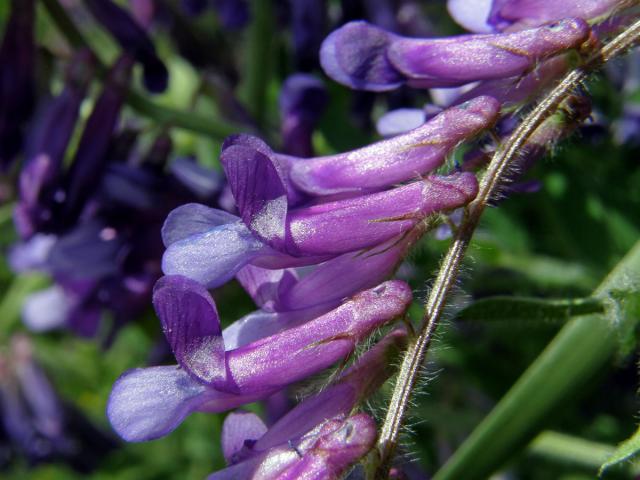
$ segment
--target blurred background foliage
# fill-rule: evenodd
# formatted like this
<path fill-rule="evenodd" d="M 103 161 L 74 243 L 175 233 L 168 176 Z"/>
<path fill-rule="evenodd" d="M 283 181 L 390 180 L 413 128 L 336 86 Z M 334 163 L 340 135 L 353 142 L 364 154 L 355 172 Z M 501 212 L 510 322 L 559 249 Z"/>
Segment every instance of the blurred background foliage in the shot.
<path fill-rule="evenodd" d="M 440 329 L 438 341 L 426 369 L 427 373 L 409 423 L 414 434 L 403 450 L 409 458 L 416 459 L 426 472 L 434 472 L 488 412 L 554 336 L 567 319 L 554 314 L 546 318 L 504 318 L 500 320 L 457 318 L 454 312 L 475 301 L 501 295 L 567 300 L 586 298 L 640 237 L 640 126 L 635 139 L 622 143 L 615 138 L 615 121 L 620 117 L 624 103 L 640 99 L 640 92 L 622 92 L 604 71 L 589 82 L 597 113 L 594 120 L 527 173 L 527 178 L 540 180 L 541 188 L 535 193 L 514 194 L 487 211 L 474 238 L 449 319 Z M 62 332 L 31 336 L 36 356 L 64 400 L 106 431 L 105 404 L 113 382 L 123 371 L 146 364 L 160 334 L 158 322 L 150 308 L 142 320 L 126 325 L 109 349 L 102 348 L 100 340 L 90 341 Z M 195 414 L 168 437 L 142 444 L 119 444 L 116 450 L 99 459 L 94 473 L 77 473 L 61 463 L 31 465 L 8 452 L 0 477 L 10 479 L 199 479 L 224 466 L 219 443 L 222 415 Z M 637 332 L 633 331 L 620 340 L 619 354 L 581 390 L 575 392 L 547 418 L 543 428 L 611 447 L 633 434 L 638 416 Z M 171 79 L 168 91 L 152 99 L 159 105 L 198 113 L 204 118 L 220 118 L 216 105 L 209 96 L 198 94 L 203 85 L 197 71 L 177 54 L 163 33 L 153 36 L 161 58 L 167 62 Z M 349 90 L 326 80 L 331 102 L 313 141 L 318 152 L 325 154 L 363 145 L 377 138 L 370 129 L 361 128 L 349 115 L 352 97 Z M 560 444 L 554 455 L 543 448 L 526 450 L 512 459 L 503 478 L 575 480 L 594 477 L 596 470 L 575 464 Z M 25 294 L 48 282 L 41 276 L 13 276 L 3 255 L 0 259 L 0 349 L 12 334 L 26 331 L 20 320 L 20 306 Z M 288 32 L 272 32 L 265 72 L 264 126 L 272 132 L 278 124 L 277 97 L 282 81 L 291 70 Z M 67 43 L 40 3 L 37 26 L 38 60 L 49 68 L 40 80 L 51 84 L 54 91 L 61 89 L 60 66 L 54 57 L 68 55 Z M 429 235 L 418 245 L 402 271 L 420 300 L 449 242 Z M 172 129 L 175 154 L 195 154 L 201 163 L 216 168 L 221 139 L 182 129 Z M 247 32 L 222 33 L 213 12 L 197 18 L 194 29 L 207 35 L 223 35 L 232 47 L 231 60 L 244 73 L 251 39 Z M 234 282 L 213 293 L 225 323 L 253 309 L 250 300 Z M 111 63 L 119 51 L 108 35 L 94 24 L 80 25 L 89 43 L 105 63 Z M 443 2 L 427 2 L 426 16 L 442 35 L 457 31 L 447 16 Z M 0 206 L 0 243 L 4 253 L 15 238 L 11 215 L 12 203 Z M 129 108 L 124 116 L 144 125 L 143 136 L 149 142 L 160 127 L 152 118 L 144 118 Z M 627 467 L 610 470 L 608 477 L 630 478 Z M 8 16 L 8 2 L 0 2 L 0 29 Z M 377 98 L 374 115 L 386 111 L 385 98 Z M 412 318 L 419 318 L 422 310 L 418 302 L 411 309 Z M 612 69 L 622 68 L 625 61 L 639 61 L 634 57 L 616 62 Z M 90 110 L 91 98 L 83 104 L 84 119 Z M 374 411 L 384 405 L 380 398 L 373 402 Z M 637 308 L 630 315 L 640 316 Z"/>

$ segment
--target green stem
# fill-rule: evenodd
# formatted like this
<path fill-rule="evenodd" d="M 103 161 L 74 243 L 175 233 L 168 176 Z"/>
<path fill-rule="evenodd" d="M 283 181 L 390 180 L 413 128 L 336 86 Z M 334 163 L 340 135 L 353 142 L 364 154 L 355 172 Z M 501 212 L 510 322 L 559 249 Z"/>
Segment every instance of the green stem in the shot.
<path fill-rule="evenodd" d="M 183 111 L 160 105 L 151 101 L 139 93 L 130 90 L 127 97 L 127 104 L 140 114 L 153 120 L 163 127 L 170 127 L 187 130 L 219 139 L 223 139 L 229 135 L 244 129 L 232 123 L 211 117 L 205 117 L 196 113 Z M 45 7 L 50 17 L 72 47 L 77 48 L 89 48 L 89 44 L 63 8 L 57 0 L 42 0 Z M 107 68 L 102 61 L 98 60 L 98 71 L 101 76 L 106 75 Z"/>
<path fill-rule="evenodd" d="M 552 91 L 525 117 L 512 134 L 495 154 L 482 180 L 477 197 L 469 206 L 464 219 L 443 261 L 425 304 L 425 314 L 417 335 L 409 345 L 403 359 L 392 396 L 377 444 L 380 465 L 377 471 L 378 478 L 386 478 L 390 463 L 398 443 L 401 428 L 422 364 L 451 292 L 455 287 L 459 270 L 474 232 L 486 207 L 499 190 L 501 184 L 511 165 L 536 129 L 547 117 L 554 113 L 560 104 L 585 81 L 588 75 L 610 59 L 626 50 L 635 44 L 640 36 L 640 22 L 639 20 L 602 48 L 596 51 L 583 66 L 568 73 Z M 456 474 L 451 476 L 447 470 L 446 475 L 438 478 L 472 478 L 478 471 L 468 472 L 455 469 Z M 476 456 L 484 457 L 485 452 L 474 450 Z M 585 325 L 591 323 L 582 319 Z"/>
<path fill-rule="evenodd" d="M 264 131 L 265 121 L 267 91 L 271 70 L 272 51 L 274 35 L 273 17 L 274 19 L 272 0 L 252 0 L 252 22 L 249 28 L 245 55 L 244 76 L 245 81 L 241 88 L 243 98 L 259 127 Z"/>
<path fill-rule="evenodd" d="M 552 431 L 543 431 L 528 446 L 527 453 L 535 457 L 542 458 L 570 466 L 577 466 L 596 473 L 600 468 L 615 451 L 615 446 L 587 440 L 581 438 Z M 629 465 L 624 472 L 630 476 L 637 476 L 640 472 L 640 467 Z"/>

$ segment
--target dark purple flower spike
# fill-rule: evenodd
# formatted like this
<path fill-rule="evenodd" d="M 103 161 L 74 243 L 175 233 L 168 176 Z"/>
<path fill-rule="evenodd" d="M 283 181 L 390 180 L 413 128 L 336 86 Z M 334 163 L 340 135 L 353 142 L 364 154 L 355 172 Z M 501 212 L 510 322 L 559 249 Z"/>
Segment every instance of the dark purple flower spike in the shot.
<path fill-rule="evenodd" d="M 51 219 L 51 209 L 56 188 L 60 186 L 64 155 L 75 128 L 81 103 L 84 99 L 94 72 L 94 57 L 89 50 L 80 50 L 74 56 L 68 68 L 64 90 L 47 104 L 36 119 L 36 124 L 30 138 L 25 165 L 19 176 L 20 198 L 14 214 L 17 229 L 23 238 L 31 237 L 45 222 Z"/>
<path fill-rule="evenodd" d="M 270 396 L 287 385 L 319 371 L 344 358 L 352 352 L 356 344 L 378 327 L 403 314 L 411 300 L 411 292 L 407 285 L 399 281 L 390 281 L 355 296 L 336 309 L 305 324 L 259 340 L 226 353 L 227 383 L 214 388 L 195 379 L 187 372 L 174 366 L 132 370 L 124 374 L 114 385 L 110 398 L 107 413 L 114 429 L 128 441 L 142 441 L 159 437 L 174 429 L 192 411 L 219 412 Z M 185 292 L 199 296 L 203 289 L 195 282 L 172 277 L 163 288 L 171 288 L 170 283 L 181 283 L 172 293 L 163 292 L 164 301 L 175 303 L 175 308 L 184 309 L 186 313 L 180 312 L 180 320 L 194 324 L 202 320 L 187 317 L 195 313 L 205 313 L 210 323 L 214 316 L 211 308 L 198 312 L 190 308 L 193 297 Z M 201 335 L 194 343 L 188 338 L 174 338 L 174 343 L 187 346 L 202 344 L 208 345 Z M 159 307 L 166 313 L 171 313 L 173 307 Z M 197 328 L 190 331 L 199 335 L 204 330 Z M 207 358 L 203 355 L 205 361 L 218 362 L 217 358 Z M 173 325 L 172 319 L 165 319 L 164 325 Z M 202 305 L 203 300 L 198 300 L 198 305 Z"/>
<path fill-rule="evenodd" d="M 168 82 L 168 72 L 164 64 L 157 56 L 154 45 L 142 27 L 123 9 L 110 0 L 85 0 L 85 3 L 92 14 L 113 36 L 121 46 L 124 52 L 134 56 L 144 67 L 144 84 L 150 92 L 159 93 L 166 89 Z"/>
<path fill-rule="evenodd" d="M 401 37 L 364 22 L 352 22 L 331 33 L 323 44 L 321 51 L 321 61 L 324 71 L 335 80 L 352 88 L 375 91 L 392 90 L 405 83 L 417 88 L 451 87 L 477 81 L 522 75 L 528 72 L 540 61 L 581 45 L 589 36 L 589 26 L 581 19 L 565 19 L 553 24 L 509 34 L 464 35 L 455 37 L 434 39 L 418 39 Z"/>
<path fill-rule="evenodd" d="M 22 146 L 22 128 L 32 113 L 35 101 L 35 48 L 33 36 L 34 24 L 34 0 L 11 0 L 11 13 L 4 29 L 4 35 L 0 49 L 0 116 L 0 167 L 5 168 L 9 165 Z"/>
<path fill-rule="evenodd" d="M 105 169 L 108 158 L 107 154 L 120 111 L 125 99 L 133 62 L 132 58 L 125 55 L 116 62 L 109 72 L 109 76 L 86 124 L 69 171 L 65 178 L 63 207 L 65 223 L 72 223 L 80 213 L 86 200 L 93 192 L 100 180 L 100 173 Z"/>

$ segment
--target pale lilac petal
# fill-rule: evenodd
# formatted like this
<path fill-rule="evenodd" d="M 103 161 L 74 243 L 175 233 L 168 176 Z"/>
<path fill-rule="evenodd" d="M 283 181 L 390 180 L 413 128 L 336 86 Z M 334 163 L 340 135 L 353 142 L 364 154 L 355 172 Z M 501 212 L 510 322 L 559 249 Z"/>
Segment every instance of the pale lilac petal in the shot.
<path fill-rule="evenodd" d="M 207 400 L 205 387 L 193 379 L 188 373 L 176 366 L 161 366 L 149 368 L 130 370 L 122 375 L 115 383 L 109 398 L 107 409 L 107 415 L 114 430 L 125 440 L 134 442 L 151 440 L 165 435 L 176 428 L 186 416 L 193 412 Z"/>
<path fill-rule="evenodd" d="M 233 464 L 238 462 L 237 456 L 248 443 L 253 443 L 263 436 L 267 432 L 267 427 L 261 419 L 255 413 L 243 411 L 237 411 L 229 414 L 225 419 L 222 426 L 221 441 L 223 453 L 227 464 Z"/>
<path fill-rule="evenodd" d="M 391 137 L 399 134 L 406 133 L 422 125 L 425 121 L 425 113 L 423 109 L 407 108 L 399 108 L 401 109 L 392 110 L 381 116 L 376 123 L 376 129 L 379 134 L 384 137 Z"/>
<path fill-rule="evenodd" d="M 493 26 L 488 23 L 488 19 L 494 0 L 448 0 L 447 7 L 449 13 L 457 23 L 469 31 L 476 33 L 492 33 L 494 30 Z"/>
<path fill-rule="evenodd" d="M 10 249 L 8 256 L 9 263 L 13 271 L 17 273 L 23 273 L 29 271 L 45 269 L 48 256 L 57 239 L 57 235 L 40 233 L 23 242 L 15 245 Z"/>
<path fill-rule="evenodd" d="M 207 290 L 198 283 L 185 277 L 174 275 L 162 277 L 156 284 L 153 293 L 153 304 L 162 325 L 163 331 L 179 364 L 200 383 L 215 385 L 223 384 L 226 377 L 225 358 L 225 346 L 222 338 L 219 318 L 215 304 Z"/>
<path fill-rule="evenodd" d="M 238 217 L 222 210 L 211 208 L 201 204 L 194 203 L 190 203 L 181 206 L 170 212 L 162 228 L 162 237 L 165 247 L 168 247 L 172 244 L 178 241 L 183 240 L 193 235 L 205 233 L 215 227 L 238 222 Z"/>
<path fill-rule="evenodd" d="M 230 280 L 240 269 L 248 263 L 261 251 L 265 248 L 264 244 L 256 239 L 240 220 L 234 223 L 222 225 L 211 229 L 203 233 L 192 235 L 169 245 L 162 258 L 162 268 L 164 273 L 168 275 L 182 275 L 197 281 L 210 288 L 219 286 Z"/>
<path fill-rule="evenodd" d="M 34 293 L 28 296 L 25 300 L 22 307 L 22 318 L 24 323 L 31 331 L 38 332 L 42 332 L 63 327 L 67 322 L 71 311 L 77 306 L 77 301 L 71 297 L 58 285 L 55 285 L 46 289 Z"/>

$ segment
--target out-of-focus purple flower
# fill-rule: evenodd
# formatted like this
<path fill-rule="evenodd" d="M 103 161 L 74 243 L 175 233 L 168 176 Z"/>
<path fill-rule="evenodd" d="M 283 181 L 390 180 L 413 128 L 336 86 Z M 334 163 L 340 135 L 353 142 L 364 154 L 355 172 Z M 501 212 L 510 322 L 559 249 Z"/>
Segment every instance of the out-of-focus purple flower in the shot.
<path fill-rule="evenodd" d="M 0 108 L 0 168 L 6 168 L 11 162 L 22 146 L 23 130 L 24 125 L 31 115 L 35 102 L 35 48 L 33 36 L 35 7 L 34 0 L 11 0 L 11 13 L 4 29 L 4 35 L 0 49 Z"/>
<path fill-rule="evenodd" d="M 322 82 L 314 76 L 306 74 L 294 74 L 287 78 L 283 85 L 280 95 L 279 103 L 281 118 L 281 128 L 283 143 L 283 151 L 287 154 L 302 157 L 309 157 L 313 155 L 312 136 L 314 130 L 328 103 L 328 95 Z"/>
<path fill-rule="evenodd" d="M 122 47 L 123 51 L 131 55 L 144 66 L 144 83 L 148 90 L 155 93 L 160 93 L 166 89 L 168 82 L 168 72 L 164 64 L 157 56 L 154 45 L 142 27 L 123 9 L 110 0 L 85 0 L 86 5 L 94 17 L 109 31 Z"/>
<path fill-rule="evenodd" d="M 199 15 L 207 8 L 208 0 L 182 0 L 181 5 L 184 11 L 190 15 Z"/>
<path fill-rule="evenodd" d="M 52 220 L 53 213 L 51 209 L 54 201 L 54 196 L 61 183 L 64 154 L 76 125 L 80 106 L 85 96 L 93 74 L 94 60 L 92 55 L 87 49 L 77 52 L 67 70 L 67 76 L 64 90 L 47 104 L 39 114 L 33 131 L 30 136 L 25 163 L 19 177 L 20 197 L 14 214 L 17 230 L 23 238 L 28 238 L 44 225 Z"/>
<path fill-rule="evenodd" d="M 0 440 L 5 435 L 11 447 L 26 458 L 30 464 L 59 460 L 63 460 L 79 471 L 88 472 L 97 464 L 100 457 L 115 447 L 115 441 L 94 427 L 77 412 L 63 405 L 46 376 L 33 357 L 32 346 L 28 338 L 23 336 L 14 336 L 6 353 L 0 354 Z"/>
<path fill-rule="evenodd" d="M 105 169 L 108 159 L 107 154 L 120 111 L 125 99 L 131 72 L 132 58 L 126 55 L 120 58 L 111 69 L 109 76 L 86 124 L 75 154 L 73 162 L 65 177 L 62 194 L 63 198 L 58 200 L 62 205 L 62 217 L 67 224 L 72 223 L 81 212 L 86 200 L 100 182 L 101 174 Z"/>
<path fill-rule="evenodd" d="M 411 292 L 404 282 L 391 281 L 358 294 L 337 308 L 306 323 L 257 340 L 228 351 L 221 335 L 216 309 L 208 293 L 201 285 L 184 277 L 168 276 L 160 281 L 154 293 L 154 304 L 163 324 L 163 329 L 182 368 L 172 366 L 133 370 L 124 374 L 114 385 L 107 412 L 113 427 L 122 437 L 130 441 L 142 441 L 159 437 L 174 429 L 192 411 L 219 412 L 269 396 L 289 384 L 321 370 L 350 354 L 357 343 L 377 328 L 402 314 L 411 301 Z"/>
<path fill-rule="evenodd" d="M 250 19 L 250 15 L 249 6 L 246 0 L 211 0 L 214 8 L 217 11 L 220 21 L 225 28 L 232 29 L 241 29 L 246 26 Z"/>
<path fill-rule="evenodd" d="M 306 72 L 318 67 L 318 56 L 321 43 L 324 38 L 327 21 L 327 9 L 326 0 L 289 0 L 291 11 L 292 37 L 295 61 L 297 70 Z"/>
<path fill-rule="evenodd" d="M 574 0 L 558 2 L 539 0 L 448 0 L 447 7 L 452 17 L 461 25 L 472 32 L 483 33 L 495 31 L 514 31 L 538 26 L 551 22 L 572 17 L 581 18 L 592 23 L 597 23 L 604 20 L 614 9 L 619 7 L 621 3 L 619 0 Z"/>
<path fill-rule="evenodd" d="M 306 444 L 311 432 L 317 431 L 320 426 L 344 419 L 356 407 L 382 385 L 392 372 L 392 357 L 404 343 L 406 333 L 400 329 L 389 334 L 365 354 L 352 366 L 340 375 L 335 382 L 318 393 L 305 399 L 268 429 L 255 414 L 233 413 L 226 418 L 223 426 L 222 443 L 229 468 L 213 474 L 210 478 L 218 480 L 236 478 L 280 478 L 272 475 L 283 471 L 276 467 L 276 471 L 269 467 L 275 458 L 282 457 L 287 450 L 297 452 L 301 455 L 296 459 L 285 454 L 285 464 L 307 465 L 311 462 L 301 461 L 305 450 L 298 447 Z M 333 471 L 323 462 L 319 467 L 331 478 L 330 472 L 334 474 L 340 473 L 339 469 Z M 342 462 L 335 458 L 330 458 L 330 463 L 342 466 Z M 349 464 L 358 458 L 354 455 Z M 348 452 L 347 444 L 344 453 Z"/>
<path fill-rule="evenodd" d="M 406 83 L 416 88 L 453 87 L 476 81 L 518 76 L 528 72 L 540 61 L 581 45 L 589 36 L 589 26 L 582 19 L 565 19 L 553 24 L 509 34 L 464 35 L 455 37 L 432 39 L 421 39 L 402 37 L 381 29 L 365 22 L 352 22 L 331 33 L 324 42 L 321 49 L 321 63 L 325 72 L 335 80 L 352 88 L 373 91 L 393 90 Z"/>

